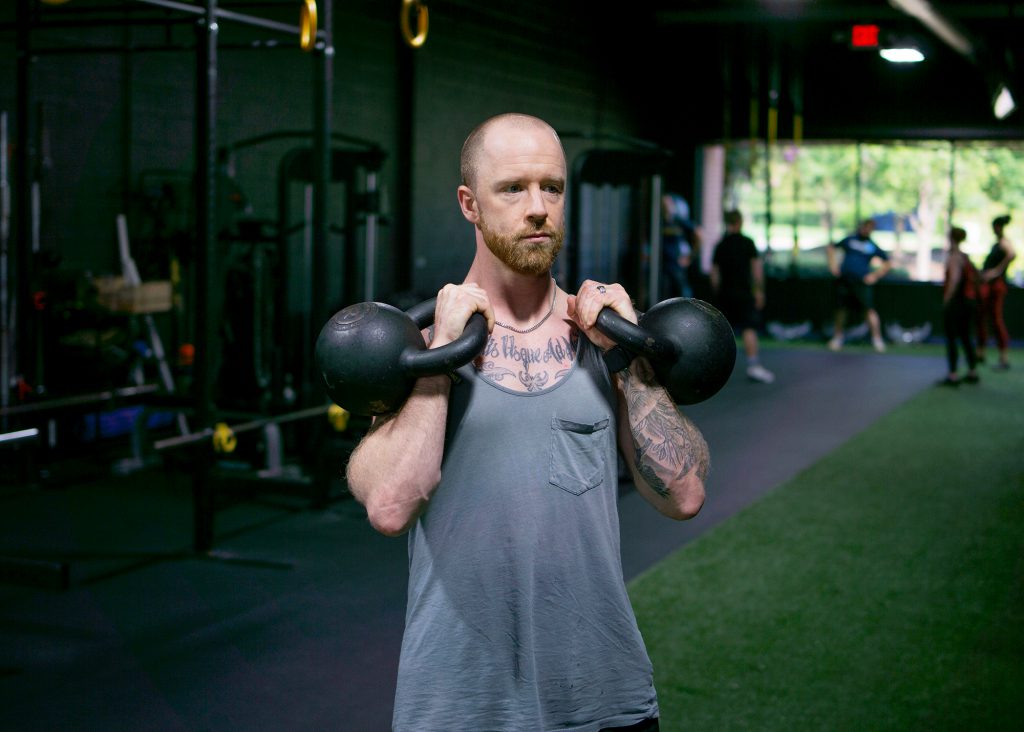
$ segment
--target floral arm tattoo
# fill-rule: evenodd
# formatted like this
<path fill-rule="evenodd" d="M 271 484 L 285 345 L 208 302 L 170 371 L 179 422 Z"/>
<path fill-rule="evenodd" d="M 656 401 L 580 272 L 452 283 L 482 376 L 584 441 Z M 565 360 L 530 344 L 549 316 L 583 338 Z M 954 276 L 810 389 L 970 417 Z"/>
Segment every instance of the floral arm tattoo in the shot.
<path fill-rule="evenodd" d="M 701 482 L 705 479 L 710 464 L 707 445 L 699 429 L 678 410 L 665 390 L 657 382 L 652 369 L 645 359 L 637 358 L 632 367 L 619 373 L 625 395 L 638 473 L 651 488 L 664 498 L 670 495 L 668 485 L 696 470 Z"/>

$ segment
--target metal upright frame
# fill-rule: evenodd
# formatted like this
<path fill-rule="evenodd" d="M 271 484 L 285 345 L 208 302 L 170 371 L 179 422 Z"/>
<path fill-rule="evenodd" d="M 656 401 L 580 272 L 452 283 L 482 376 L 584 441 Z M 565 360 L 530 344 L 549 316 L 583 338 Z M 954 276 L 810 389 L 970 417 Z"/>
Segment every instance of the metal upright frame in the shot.
<path fill-rule="evenodd" d="M 218 240 L 216 228 L 217 170 L 218 41 L 220 21 L 235 22 L 299 37 L 302 28 L 218 7 L 218 0 L 203 0 L 202 5 L 174 0 L 133 0 L 137 3 L 196 16 L 196 49 L 195 199 L 197 246 L 195 413 L 199 429 L 211 427 L 215 416 L 216 351 L 220 318 L 215 316 L 220 306 Z M 17 0 L 15 27 L 17 55 L 17 104 L 15 130 L 21 141 L 16 146 L 13 166 L 15 211 L 13 227 L 16 318 L 19 348 L 15 358 L 18 373 L 33 371 L 36 348 L 25 337 L 30 335 L 32 259 L 31 163 L 37 151 L 31 149 L 31 65 L 36 54 L 69 53 L 69 48 L 33 48 L 31 31 L 51 26 L 35 18 L 38 0 Z M 325 296 L 328 273 L 325 266 L 329 216 L 330 149 L 334 50 L 332 0 L 317 0 L 318 27 L 312 51 L 314 84 L 313 115 L 315 174 L 314 178 L 313 229 L 315 268 L 313 316 L 327 320 Z M 215 506 L 211 481 L 212 464 L 207 451 L 197 455 L 194 488 L 194 550 L 208 554 L 213 547 Z M 182 50 L 178 48 L 84 48 L 70 49 L 80 53 L 126 53 L 142 51 Z M 155 20 L 132 16 L 121 21 L 123 25 L 151 23 L 177 24 L 182 20 L 174 18 Z M 58 15 L 62 9 L 53 7 L 47 14 Z"/>

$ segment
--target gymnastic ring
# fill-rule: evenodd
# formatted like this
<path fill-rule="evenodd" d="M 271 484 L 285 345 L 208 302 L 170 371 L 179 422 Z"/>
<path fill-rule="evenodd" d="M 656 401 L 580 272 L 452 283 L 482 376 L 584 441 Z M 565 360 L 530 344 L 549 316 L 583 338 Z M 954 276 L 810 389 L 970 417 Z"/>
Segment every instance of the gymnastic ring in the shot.
<path fill-rule="evenodd" d="M 420 0 L 403 0 L 400 16 L 401 30 L 406 43 L 412 48 L 419 48 L 426 42 L 429 22 L 427 6 Z M 411 29 L 409 15 L 414 7 L 417 15 L 417 32 L 414 37 Z"/>
<path fill-rule="evenodd" d="M 300 46 L 303 51 L 311 51 L 315 48 L 317 33 L 317 9 L 316 0 L 304 0 L 300 8 Z"/>
<path fill-rule="evenodd" d="M 214 450 L 219 453 L 230 453 L 234 451 L 237 445 L 237 437 L 232 429 L 225 423 L 221 422 L 216 424 L 213 432 L 212 439 Z"/>

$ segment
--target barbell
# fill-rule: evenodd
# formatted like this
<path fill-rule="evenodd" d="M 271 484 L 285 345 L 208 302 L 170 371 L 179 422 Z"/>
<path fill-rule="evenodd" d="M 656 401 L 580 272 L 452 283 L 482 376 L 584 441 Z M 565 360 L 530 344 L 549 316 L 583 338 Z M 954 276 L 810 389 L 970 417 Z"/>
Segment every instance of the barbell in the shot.
<path fill-rule="evenodd" d="M 488 335 L 483 315 L 474 312 L 459 339 L 436 349 L 427 349 L 420 331 L 432 324 L 436 299 L 430 299 L 405 312 L 386 304 L 374 302 L 357 303 L 340 310 L 323 326 L 315 345 L 315 359 L 329 398 L 352 413 L 366 416 L 386 414 L 399 408 L 409 396 L 418 377 L 449 373 L 472 360 L 484 350 Z M 677 404 L 692 404 L 706 400 L 719 391 L 731 375 L 736 360 L 736 346 L 732 328 L 722 314 L 708 303 L 690 298 L 675 298 L 659 303 L 641 317 L 636 326 L 606 307 L 599 315 L 596 328 L 631 353 L 647 356 L 660 382 Z"/>
<path fill-rule="evenodd" d="M 260 429 L 272 424 L 278 425 L 290 422 L 322 416 L 326 416 L 327 420 L 336 431 L 343 432 L 347 427 L 350 415 L 348 411 L 335 404 L 321 405 L 273 416 L 259 418 L 233 425 L 222 422 L 195 432 L 154 441 L 152 449 L 158 452 L 209 441 L 216 453 L 231 453 L 237 448 L 237 435 Z"/>

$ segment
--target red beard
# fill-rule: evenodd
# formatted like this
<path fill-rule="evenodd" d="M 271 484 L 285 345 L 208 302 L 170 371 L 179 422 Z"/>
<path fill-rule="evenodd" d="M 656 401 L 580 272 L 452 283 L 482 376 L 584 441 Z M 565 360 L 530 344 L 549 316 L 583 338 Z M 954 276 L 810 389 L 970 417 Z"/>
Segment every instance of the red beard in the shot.
<path fill-rule="evenodd" d="M 549 272 L 562 246 L 564 238 L 564 229 L 555 230 L 548 228 L 531 229 L 509 234 L 500 233 L 489 228 L 482 218 L 479 224 L 485 244 L 494 255 L 516 273 L 526 275 L 538 275 Z M 547 234 L 550 238 L 543 242 L 533 243 L 524 241 L 524 239 L 537 234 Z"/>

